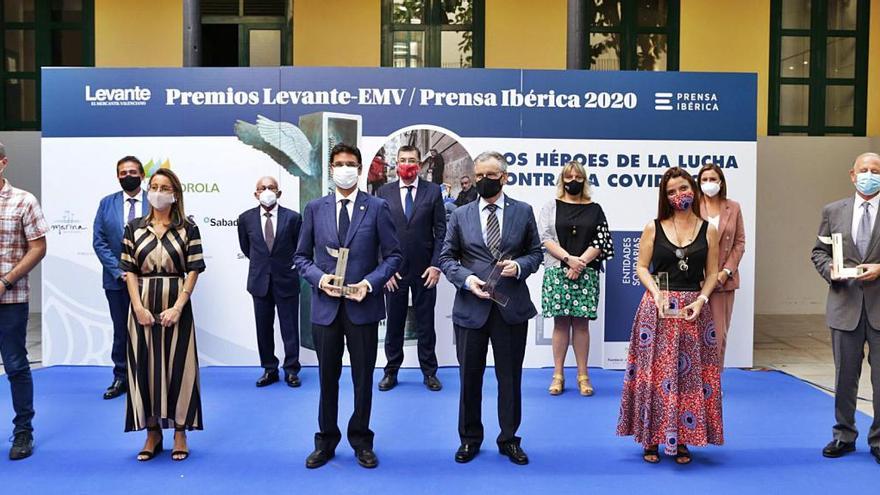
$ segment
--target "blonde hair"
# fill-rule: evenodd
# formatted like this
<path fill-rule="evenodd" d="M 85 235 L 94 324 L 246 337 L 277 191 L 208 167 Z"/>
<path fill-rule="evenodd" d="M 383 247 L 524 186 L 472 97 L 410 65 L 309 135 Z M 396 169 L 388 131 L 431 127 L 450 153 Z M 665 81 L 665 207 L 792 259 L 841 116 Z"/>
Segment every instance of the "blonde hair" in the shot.
<path fill-rule="evenodd" d="M 574 172 L 581 175 L 584 179 L 584 187 L 581 193 L 580 197 L 585 200 L 590 201 L 591 197 L 590 185 L 588 180 L 588 176 L 583 165 L 579 162 L 575 161 L 569 161 L 563 168 L 559 175 L 557 182 L 557 198 L 563 198 L 565 195 L 564 182 L 563 178 L 570 172 Z"/>

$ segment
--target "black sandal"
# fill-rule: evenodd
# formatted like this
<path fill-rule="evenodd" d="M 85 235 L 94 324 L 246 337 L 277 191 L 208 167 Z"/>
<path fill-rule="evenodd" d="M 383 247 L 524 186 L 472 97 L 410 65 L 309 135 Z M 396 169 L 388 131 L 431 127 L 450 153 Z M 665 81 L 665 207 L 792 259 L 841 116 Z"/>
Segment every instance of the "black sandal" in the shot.
<path fill-rule="evenodd" d="M 689 464 L 692 460 L 691 454 L 689 450 L 686 445 L 680 444 L 677 449 L 677 454 L 676 452 L 675 459 L 677 464 L 684 465 Z"/>
<path fill-rule="evenodd" d="M 136 459 L 140 462 L 145 462 L 150 460 L 163 451 L 163 438 L 160 432 L 159 440 L 154 447 L 152 451 L 144 450 L 138 453 Z M 158 425 L 151 427 L 147 427 L 147 431 L 150 432 L 161 431 Z"/>
<path fill-rule="evenodd" d="M 648 463 L 655 464 L 660 462 L 660 458 L 659 453 L 658 446 L 655 446 L 651 448 L 645 448 L 643 454 L 643 460 Z M 649 456 L 653 456 L 654 458 L 653 460 L 648 458 Z"/>
<path fill-rule="evenodd" d="M 171 451 L 172 461 L 183 461 L 189 457 L 189 451 L 175 450 Z M 175 433 L 180 432 L 187 432 L 186 427 L 175 426 L 174 430 Z M 175 457 L 177 456 L 183 456 L 181 457 Z"/>

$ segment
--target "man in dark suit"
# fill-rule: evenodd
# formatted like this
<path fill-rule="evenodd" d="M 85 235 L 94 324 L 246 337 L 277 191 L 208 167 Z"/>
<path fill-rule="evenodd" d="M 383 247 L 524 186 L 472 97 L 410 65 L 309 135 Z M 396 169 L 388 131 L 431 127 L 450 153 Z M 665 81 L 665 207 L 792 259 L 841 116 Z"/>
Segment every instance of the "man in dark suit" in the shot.
<path fill-rule="evenodd" d="M 460 180 L 461 189 L 455 201 L 455 206 L 460 207 L 477 199 L 478 195 L 476 189 L 473 188 L 469 176 L 462 176 Z"/>
<path fill-rule="evenodd" d="M 835 365 L 835 411 L 836 423 L 833 429 L 833 440 L 822 449 L 824 457 L 837 458 L 854 451 L 858 432 L 855 422 L 855 416 L 858 388 L 866 342 L 868 347 L 872 381 L 874 418 L 867 439 L 871 453 L 880 464 L 880 280 L 880 230 L 877 219 L 880 202 L 880 155 L 866 152 L 857 158 L 850 172 L 850 178 L 856 188 L 856 194 L 852 197 L 837 201 L 824 207 L 818 236 L 827 237 L 834 233 L 843 234 L 843 247 L 844 267 L 860 267 L 865 271 L 856 278 L 843 278 L 832 266 L 832 247 L 819 240 L 812 251 L 812 260 L 816 269 L 829 285 L 826 313 L 827 324 L 830 328 Z"/>
<path fill-rule="evenodd" d="M 411 292 L 418 340 L 418 356 L 426 387 L 432 391 L 439 391 L 443 387 L 436 374 L 438 364 L 435 350 L 436 338 L 434 322 L 434 311 L 436 300 L 436 286 L 440 279 L 439 256 L 446 231 L 446 216 L 440 187 L 433 183 L 418 180 L 420 151 L 415 146 L 405 145 L 397 151 L 397 165 L 399 180 L 385 185 L 379 189 L 378 195 L 388 203 L 401 246 L 403 257 L 400 269 L 386 284 L 387 318 L 386 323 L 385 350 L 387 361 L 384 376 L 378 385 L 379 391 L 388 391 L 398 384 L 397 375 L 403 360 L 404 333 Z"/>
<path fill-rule="evenodd" d="M 528 457 L 521 447 L 516 432 L 521 422 L 521 376 L 526 343 L 528 320 L 537 314 L 526 284 L 526 278 L 538 269 L 542 260 L 542 252 L 535 219 L 531 206 L 505 196 L 502 189 L 507 179 L 505 158 L 497 152 L 483 152 L 475 160 L 476 188 L 481 198 L 455 210 L 451 215 L 440 260 L 441 268 L 447 278 L 457 288 L 453 309 L 453 319 L 460 370 L 461 388 L 459 416 L 459 434 L 462 442 L 455 456 L 456 462 L 467 463 L 476 456 L 483 440 L 483 426 L 481 420 L 482 385 L 488 344 L 492 343 L 498 387 L 498 414 L 501 431 L 496 441 L 500 452 L 517 464 L 528 464 Z M 502 269 L 496 292 L 490 293 L 484 290 L 488 277 L 496 266 Z M 498 304 L 503 296 L 509 299 L 505 304 Z"/>
<path fill-rule="evenodd" d="M 336 192 L 307 203 L 305 208 L 303 225 L 295 257 L 296 267 L 313 288 L 311 308 L 312 334 L 319 365 L 321 395 L 318 418 L 319 430 L 315 436 L 315 449 L 306 460 L 306 468 L 315 468 L 325 465 L 335 454 L 335 449 L 341 439 L 341 433 L 337 425 L 339 382 L 345 343 L 349 352 L 354 393 L 354 411 L 348 425 L 347 437 L 360 465 L 367 468 L 377 467 L 378 460 L 373 450 L 373 433 L 369 428 L 372 393 L 372 377 L 375 366 L 378 342 L 378 322 L 385 317 L 384 285 L 400 268 L 401 256 L 397 236 L 388 205 L 384 200 L 358 190 L 358 179 L 362 170 L 360 151 L 355 147 L 338 143 L 330 152 L 330 169 Z M 350 249 L 344 279 L 339 281 L 335 273 L 341 248 Z"/>
<path fill-rule="evenodd" d="M 430 155 L 425 161 L 425 169 L 431 173 L 431 182 L 438 185 L 442 184 L 444 182 L 445 166 L 445 161 L 442 155 L 435 149 L 431 147 L 430 151 Z"/>
<path fill-rule="evenodd" d="M 253 296 L 258 349 L 264 373 L 256 382 L 256 387 L 263 387 L 279 381 L 278 360 L 274 352 L 274 324 L 276 308 L 285 352 L 285 357 L 282 367 L 285 373 L 285 383 L 291 387 L 300 387 L 299 336 L 298 316 L 300 281 L 293 260 L 302 223 L 300 214 L 276 204 L 282 193 L 275 178 L 265 177 L 258 180 L 254 195 L 261 205 L 240 214 L 237 224 L 241 251 L 249 260 L 247 290 Z"/>
<path fill-rule="evenodd" d="M 104 393 L 103 398 L 107 400 L 117 397 L 127 392 L 127 369 L 126 348 L 128 337 L 128 329 L 127 324 L 130 300 L 125 281 L 126 273 L 119 268 L 119 264 L 122 248 L 122 239 L 125 225 L 136 218 L 144 216 L 149 210 L 146 194 L 141 187 L 144 176 L 143 164 L 135 156 L 126 156 L 118 161 L 116 167 L 117 175 L 122 191 L 118 191 L 104 197 L 100 203 L 93 223 L 93 248 L 102 265 L 103 277 L 103 286 L 108 303 L 113 327 L 113 341 L 111 351 L 111 358 L 114 364 L 113 371 L 113 381 Z"/>

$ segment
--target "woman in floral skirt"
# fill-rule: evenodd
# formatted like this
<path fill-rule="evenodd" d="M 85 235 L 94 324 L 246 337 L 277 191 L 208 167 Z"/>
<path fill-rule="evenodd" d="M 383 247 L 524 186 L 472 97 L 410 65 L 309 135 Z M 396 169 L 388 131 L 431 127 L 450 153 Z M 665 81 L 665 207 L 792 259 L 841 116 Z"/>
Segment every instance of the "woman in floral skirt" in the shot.
<path fill-rule="evenodd" d="M 723 441 L 718 343 L 710 307 L 707 303 L 717 282 L 718 260 L 718 235 L 715 227 L 701 219 L 696 184 L 688 172 L 680 168 L 671 168 L 664 174 L 660 186 L 658 217 L 646 226 L 641 237 L 637 273 L 646 290 L 634 318 L 617 431 L 619 435 L 631 436 L 644 446 L 643 459 L 650 463 L 660 462 L 659 445 L 680 464 L 691 463 L 691 454 L 687 446 L 721 445 Z M 659 287 L 653 276 L 665 273 L 668 278 L 668 287 Z"/>

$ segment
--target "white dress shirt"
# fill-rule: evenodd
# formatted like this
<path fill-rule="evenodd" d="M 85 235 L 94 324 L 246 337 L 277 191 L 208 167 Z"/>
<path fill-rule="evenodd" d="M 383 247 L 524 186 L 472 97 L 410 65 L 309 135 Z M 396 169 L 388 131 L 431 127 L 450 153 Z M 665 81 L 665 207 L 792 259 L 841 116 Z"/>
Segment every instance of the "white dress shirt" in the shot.
<path fill-rule="evenodd" d="M 353 219 L 354 204 L 360 189 L 355 188 L 354 191 L 347 196 L 341 194 L 338 189 L 335 192 L 336 210 L 337 230 L 339 226 L 339 220 L 342 207 L 342 199 L 348 199 L 349 201 L 346 207 L 349 216 L 350 226 Z M 373 291 L 372 285 L 366 280 L 363 281 L 367 283 L 369 293 Z"/>
<path fill-rule="evenodd" d="M 278 207 L 277 202 L 270 210 L 266 210 L 261 204 L 259 208 L 261 220 L 262 232 L 265 239 L 266 223 L 267 221 L 271 221 L 272 225 L 272 232 L 277 235 L 277 225 Z M 270 218 L 265 217 L 266 213 L 272 214 Z"/>
<path fill-rule="evenodd" d="M 487 223 L 490 211 L 486 206 L 490 204 L 487 200 L 481 197 L 479 201 L 480 220 L 482 233 L 484 242 L 487 241 Z M 503 235 L 503 220 L 505 204 L 505 195 L 502 193 L 494 203 L 497 207 L 495 214 L 498 220 L 499 226 L 499 234 Z M 499 253 L 503 255 L 504 253 Z"/>
<path fill-rule="evenodd" d="M 133 198 L 135 207 L 135 218 L 137 218 L 145 216 L 145 206 L 142 200 L 142 191 L 139 190 L 136 195 L 132 196 L 123 190 L 123 216 L 122 216 L 124 224 L 128 224 L 128 217 L 131 204 L 128 200 Z"/>
<path fill-rule="evenodd" d="M 406 200 L 406 196 L 408 191 L 407 186 L 402 179 L 399 181 L 401 204 L 405 211 Z M 412 193 L 413 200 L 415 200 L 416 195 L 418 191 L 419 184 L 419 180 L 418 175 L 411 185 L 409 186 L 413 186 Z"/>
<path fill-rule="evenodd" d="M 858 237 L 859 227 L 864 211 L 863 203 L 868 203 L 871 205 L 869 208 L 871 232 L 872 232 L 877 218 L 878 210 L 878 205 L 880 205 L 880 194 L 876 194 L 872 199 L 866 201 L 856 192 L 853 212 L 852 227 L 852 237 L 855 244 L 858 245 Z"/>

